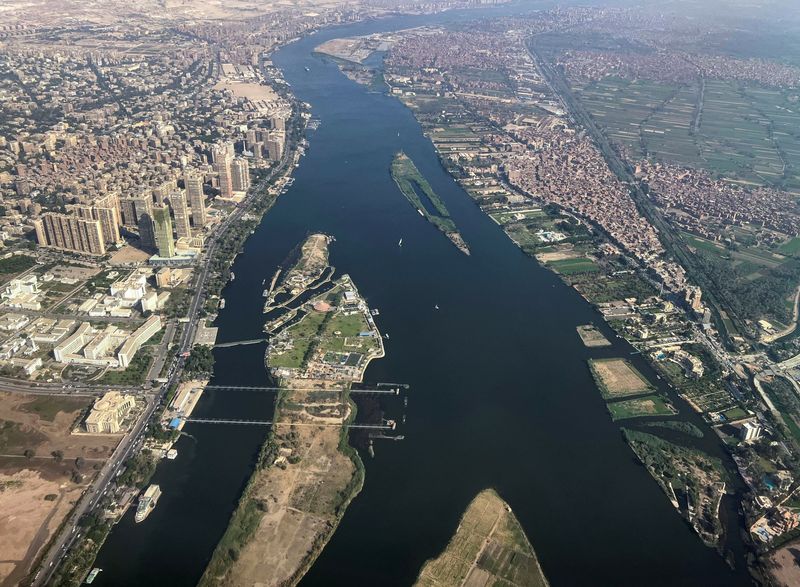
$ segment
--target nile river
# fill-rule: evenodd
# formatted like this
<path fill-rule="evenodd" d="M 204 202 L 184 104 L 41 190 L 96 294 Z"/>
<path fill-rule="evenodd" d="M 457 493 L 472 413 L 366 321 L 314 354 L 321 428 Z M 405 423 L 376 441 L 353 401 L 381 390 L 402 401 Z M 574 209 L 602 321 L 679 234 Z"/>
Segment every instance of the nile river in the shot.
<path fill-rule="evenodd" d="M 296 182 L 266 216 L 233 267 L 237 277 L 225 290 L 227 306 L 218 319 L 220 342 L 256 338 L 262 333 L 262 283 L 309 232 L 320 231 L 335 236 L 330 259 L 340 273 L 349 273 L 371 306 L 379 308 L 378 327 L 389 334 L 386 357 L 371 363 L 365 381 L 405 382 L 411 385 L 402 442 L 377 441 L 374 460 L 365 455 L 366 483 L 303 585 L 410 586 L 423 562 L 443 549 L 470 500 L 485 487 L 495 487 L 521 520 L 552 585 L 728 585 L 749 583 L 745 570 L 731 571 L 716 552 L 703 546 L 636 459 L 608 414 L 585 363 L 588 357 L 628 356 L 632 349 L 619 341 L 610 349 L 584 349 L 574 326 L 594 321 L 613 337 L 594 309 L 551 273 L 523 254 L 441 168 L 433 148 L 408 110 L 390 96 L 370 92 L 345 78 L 334 65 L 312 54 L 313 48 L 327 39 L 472 17 L 474 13 L 419 17 L 401 17 L 328 29 L 280 49 L 273 57 L 300 100 L 308 102 L 322 125 L 309 134 L 310 150 L 295 173 Z M 176 461 L 162 461 L 154 478 L 164 493 L 148 520 L 135 525 L 131 510 L 113 531 L 95 563 L 103 569 L 95 584 L 192 586 L 198 581 L 249 476 L 266 429 L 200 424 L 187 426 Z M 401 148 L 411 157 L 446 204 L 473 254 L 466 257 L 409 205 L 388 174 L 393 155 Z M 198 416 L 270 419 L 273 397 L 264 393 L 206 392 L 194 414 Z M 215 383 L 266 385 L 262 345 L 217 349 Z M 654 380 L 653 372 L 636 355 L 635 365 Z"/>

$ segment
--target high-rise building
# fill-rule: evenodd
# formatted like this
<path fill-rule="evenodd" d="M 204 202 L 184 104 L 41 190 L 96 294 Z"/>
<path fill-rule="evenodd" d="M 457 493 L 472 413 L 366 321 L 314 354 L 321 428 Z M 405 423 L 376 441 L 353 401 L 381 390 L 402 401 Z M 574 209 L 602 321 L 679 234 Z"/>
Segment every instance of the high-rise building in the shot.
<path fill-rule="evenodd" d="M 163 205 L 155 205 L 153 208 L 153 222 L 155 242 L 160 257 L 169 258 L 175 256 L 175 245 L 173 237 L 171 217 L 167 206 Z"/>
<path fill-rule="evenodd" d="M 273 116 L 271 119 L 271 125 L 272 129 L 280 131 L 285 131 L 285 118 L 278 116 Z"/>
<path fill-rule="evenodd" d="M 102 226 L 100 220 L 83 218 L 73 215 L 54 213 L 44 213 L 40 219 L 33 220 L 38 242 L 41 246 L 91 255 L 101 256 L 106 253 L 106 249 Z"/>
<path fill-rule="evenodd" d="M 187 204 L 186 192 L 179 190 L 175 190 L 168 196 L 169 204 L 174 214 L 176 235 L 178 239 L 191 237 L 191 232 L 189 210 Z"/>
<path fill-rule="evenodd" d="M 250 185 L 249 168 L 247 160 L 243 158 L 236 158 L 231 165 L 232 185 L 234 191 L 242 192 L 247 191 Z"/>
<path fill-rule="evenodd" d="M 119 210 L 115 207 L 101 207 L 94 205 L 77 205 L 72 208 L 78 217 L 89 220 L 98 220 L 100 221 L 105 243 L 109 245 L 121 243 L 122 239 L 120 234 L 118 221 L 119 217 Z"/>
<path fill-rule="evenodd" d="M 265 145 L 266 145 L 268 159 L 272 161 L 277 161 L 281 159 L 283 155 L 285 139 L 285 136 L 283 132 L 273 132 L 268 135 Z"/>
<path fill-rule="evenodd" d="M 188 172 L 185 177 L 186 195 L 191 211 L 191 215 L 192 225 L 197 228 L 204 227 L 207 221 L 205 205 L 205 198 L 203 190 L 203 178 L 201 174 L 194 172 Z"/>
<path fill-rule="evenodd" d="M 232 176 L 231 165 L 233 157 L 233 145 L 229 143 L 215 145 L 212 149 L 213 166 L 219 178 L 219 187 L 222 198 L 231 198 L 233 194 Z"/>

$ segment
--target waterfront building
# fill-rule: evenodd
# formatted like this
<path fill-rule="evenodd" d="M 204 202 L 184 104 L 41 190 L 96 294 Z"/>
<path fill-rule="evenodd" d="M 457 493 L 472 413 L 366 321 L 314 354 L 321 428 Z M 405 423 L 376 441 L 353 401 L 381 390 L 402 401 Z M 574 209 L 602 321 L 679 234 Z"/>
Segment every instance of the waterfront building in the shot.
<path fill-rule="evenodd" d="M 40 246 L 66 251 L 98 256 L 106 255 L 106 246 L 101 222 L 96 219 L 87 219 L 72 215 L 56 213 L 44 213 L 41 218 L 34 220 L 34 224 L 37 240 Z"/>

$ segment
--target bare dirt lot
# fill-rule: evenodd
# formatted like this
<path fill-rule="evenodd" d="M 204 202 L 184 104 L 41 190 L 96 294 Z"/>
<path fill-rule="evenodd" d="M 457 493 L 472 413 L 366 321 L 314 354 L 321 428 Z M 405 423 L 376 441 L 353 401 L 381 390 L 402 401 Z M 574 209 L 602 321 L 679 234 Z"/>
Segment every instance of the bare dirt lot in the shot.
<path fill-rule="evenodd" d="M 70 435 L 70 431 L 85 409 L 91 405 L 92 398 L 23 395 L 0 393 L 0 587 L 17 585 L 26 575 L 41 550 L 64 519 L 119 440 L 117 436 Z"/>
<path fill-rule="evenodd" d="M 649 391 L 650 387 L 646 380 L 624 359 L 589 360 L 590 367 L 597 383 L 602 393 L 605 398 L 614 398 L 640 394 Z"/>
<path fill-rule="evenodd" d="M 200 585 L 256 585 L 265 586 L 293 584 L 316 557 L 337 526 L 340 513 L 360 487 L 357 482 L 355 463 L 339 449 L 342 423 L 351 412 L 340 390 L 322 382 L 303 380 L 293 384 L 288 382 L 286 387 L 317 386 L 319 391 L 292 391 L 282 401 L 271 436 L 272 448 L 268 450 L 263 469 L 255 473 L 226 534 L 218 547 Z M 253 528 L 243 545 L 236 539 L 248 528 Z M 236 556 L 227 558 L 232 548 L 236 550 Z"/>
<path fill-rule="evenodd" d="M 795 541 L 780 548 L 773 553 L 768 557 L 770 572 L 775 584 L 784 587 L 791 587 L 796 585 L 800 585 L 800 541 Z"/>
<path fill-rule="evenodd" d="M 611 342 L 593 325 L 589 324 L 590 325 L 579 325 L 576 329 L 584 345 L 589 348 L 594 348 L 611 346 Z"/>

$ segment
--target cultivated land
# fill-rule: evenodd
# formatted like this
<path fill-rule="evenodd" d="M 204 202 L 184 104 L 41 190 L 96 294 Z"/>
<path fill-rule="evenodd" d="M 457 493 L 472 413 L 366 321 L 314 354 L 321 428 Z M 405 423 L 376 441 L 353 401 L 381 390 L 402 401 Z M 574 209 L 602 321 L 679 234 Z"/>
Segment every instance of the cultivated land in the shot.
<path fill-rule="evenodd" d="M 593 325 L 589 324 L 590 325 L 579 325 L 576 329 L 584 345 L 589 348 L 606 347 L 611 346 L 611 342 Z"/>
<path fill-rule="evenodd" d="M 792 542 L 776 550 L 767 557 L 767 563 L 771 577 L 777 587 L 790 587 L 800 584 L 800 543 L 796 542 Z"/>
<path fill-rule="evenodd" d="M 68 398 L 0 393 L 0 554 L 0 586 L 17 585 L 27 576 L 34 562 L 88 485 L 94 475 L 95 467 L 102 465 L 111 453 L 119 437 L 70 434 L 83 413 L 91 404 L 91 398 Z"/>
<path fill-rule="evenodd" d="M 469 249 L 457 229 L 444 203 L 409 157 L 402 152 L 398 152 L 392 161 L 391 170 L 392 177 L 403 194 L 418 211 L 423 216 L 441 231 L 464 253 L 469 255 Z"/>
<path fill-rule="evenodd" d="M 255 471 L 201 581 L 201 585 L 294 585 L 312 564 L 337 526 L 348 504 L 360 490 L 363 482 L 363 466 L 357 453 L 348 445 L 347 424 L 356 414 L 348 393 L 350 384 L 361 380 L 370 360 L 384 355 L 382 340 L 368 308 L 348 276 L 343 276 L 329 289 L 304 302 L 287 303 L 285 308 L 294 313 L 293 323 L 270 329 L 271 338 L 266 357 L 267 366 L 282 388 L 275 410 L 270 436 L 262 451 Z M 297 301 L 328 267 L 327 237 L 312 234 L 300 248 L 300 256 L 275 291 L 291 294 Z"/>
<path fill-rule="evenodd" d="M 625 359 L 591 359 L 588 363 L 597 384 L 604 398 L 609 399 L 614 399 L 626 396 L 642 394 L 652 389 L 642 375 Z"/>
<path fill-rule="evenodd" d="M 419 587 L 486 587 L 490 586 L 507 587 L 544 587 L 549 585 L 539 564 L 534 551 L 523 530 L 510 508 L 493 490 L 484 490 L 470 503 L 446 549 L 436 558 L 425 562 L 415 585 Z"/>

